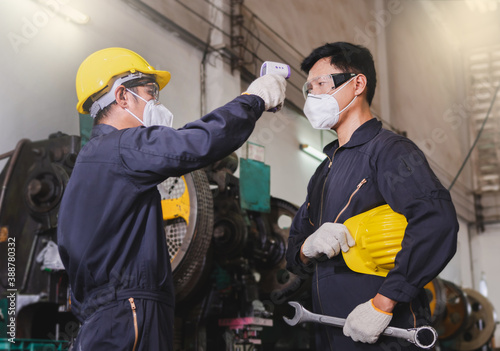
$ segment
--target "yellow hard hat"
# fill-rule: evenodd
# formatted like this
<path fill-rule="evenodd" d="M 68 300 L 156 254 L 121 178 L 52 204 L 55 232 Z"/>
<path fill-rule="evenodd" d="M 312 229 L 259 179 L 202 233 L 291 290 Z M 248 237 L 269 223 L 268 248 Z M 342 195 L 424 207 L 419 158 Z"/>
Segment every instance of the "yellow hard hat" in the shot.
<path fill-rule="evenodd" d="M 160 90 L 164 88 L 169 81 L 171 76 L 168 71 L 158 71 L 139 55 L 128 49 L 114 47 L 97 51 L 86 58 L 79 67 L 76 78 L 76 89 L 78 100 L 76 108 L 81 113 L 89 113 L 89 107 L 83 105 L 87 100 L 95 94 L 102 91 L 111 86 L 115 79 L 128 73 L 141 73 L 149 75 L 154 75 Z"/>
<path fill-rule="evenodd" d="M 404 216 L 393 211 L 389 205 L 383 205 L 357 215 L 346 220 L 344 224 L 349 230 L 356 243 L 348 252 L 342 252 L 345 261 L 348 267 L 352 270 L 359 273 L 376 275 L 385 277 L 392 268 L 394 268 L 395 256 L 401 249 L 401 245 L 407 224 L 407 220 Z"/>

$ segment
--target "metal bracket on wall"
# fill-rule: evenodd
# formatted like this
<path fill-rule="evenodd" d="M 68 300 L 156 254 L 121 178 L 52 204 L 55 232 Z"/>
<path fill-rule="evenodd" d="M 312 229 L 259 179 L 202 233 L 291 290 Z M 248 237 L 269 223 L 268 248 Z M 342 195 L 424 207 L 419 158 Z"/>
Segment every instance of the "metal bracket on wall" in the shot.
<path fill-rule="evenodd" d="M 239 69 L 244 66 L 245 42 L 245 38 L 243 34 L 244 17 L 242 11 L 243 0 L 231 0 L 230 5 L 230 32 L 231 48 L 235 50 L 236 56 L 232 56 L 231 65 L 232 70 Z"/>
<path fill-rule="evenodd" d="M 472 195 L 474 196 L 474 205 L 476 221 L 476 228 L 478 232 L 478 233 L 483 232 L 485 231 L 484 224 L 483 206 L 481 201 L 482 197 L 481 194 L 476 193 Z"/>

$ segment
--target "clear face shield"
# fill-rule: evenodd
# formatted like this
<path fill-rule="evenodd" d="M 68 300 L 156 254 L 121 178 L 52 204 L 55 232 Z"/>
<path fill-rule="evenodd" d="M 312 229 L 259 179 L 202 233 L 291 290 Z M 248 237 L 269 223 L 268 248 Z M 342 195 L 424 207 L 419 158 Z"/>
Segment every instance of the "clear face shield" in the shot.
<path fill-rule="evenodd" d="M 303 87 L 303 93 L 305 100 L 309 94 L 319 95 L 326 94 L 332 90 L 339 87 L 357 74 L 353 73 L 339 73 L 337 74 L 322 75 L 314 78 L 310 81 L 306 82 Z"/>

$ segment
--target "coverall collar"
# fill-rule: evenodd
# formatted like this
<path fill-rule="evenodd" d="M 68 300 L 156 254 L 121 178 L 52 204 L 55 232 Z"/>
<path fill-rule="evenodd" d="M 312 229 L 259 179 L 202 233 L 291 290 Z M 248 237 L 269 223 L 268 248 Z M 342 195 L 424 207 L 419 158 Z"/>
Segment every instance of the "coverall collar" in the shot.
<path fill-rule="evenodd" d="M 91 134 L 90 139 L 92 139 L 101 135 L 109 134 L 110 133 L 117 130 L 116 128 L 110 125 L 106 124 L 98 124 L 94 126 L 93 126 Z"/>
<path fill-rule="evenodd" d="M 342 146 L 344 148 L 350 148 L 358 146 L 364 144 L 374 138 L 380 131 L 382 127 L 382 123 L 375 118 L 372 118 L 363 124 L 355 130 L 350 139 L 347 143 Z M 329 155 L 335 150 L 339 147 L 339 143 L 338 139 L 324 147 L 323 152 Z"/>

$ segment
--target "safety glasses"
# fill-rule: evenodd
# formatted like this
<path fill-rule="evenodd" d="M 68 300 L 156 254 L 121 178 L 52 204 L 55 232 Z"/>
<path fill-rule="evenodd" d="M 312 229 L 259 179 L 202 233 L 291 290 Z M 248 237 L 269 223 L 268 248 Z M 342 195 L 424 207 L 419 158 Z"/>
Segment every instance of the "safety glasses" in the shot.
<path fill-rule="evenodd" d="M 146 82 L 142 81 L 138 81 L 128 85 L 127 88 L 132 88 L 141 86 L 145 88 L 145 92 L 149 95 L 153 97 L 154 100 L 158 102 L 159 100 L 159 90 L 160 92 L 159 85 L 155 82 L 150 82 L 152 81 Z"/>
<path fill-rule="evenodd" d="M 136 86 L 141 86 L 145 88 L 145 92 L 153 98 L 155 102 L 159 102 L 159 87 L 157 83 L 155 82 L 150 82 L 152 83 L 141 84 Z"/>
<path fill-rule="evenodd" d="M 148 94 L 153 97 L 155 101 L 159 101 L 159 87 L 157 83 L 150 83 L 145 85 L 144 86 L 147 94 Z"/>
<path fill-rule="evenodd" d="M 334 89 L 339 87 L 357 74 L 353 73 L 338 73 L 334 74 L 324 75 L 316 77 L 310 81 L 306 82 L 303 87 L 303 94 L 305 99 L 307 99 L 308 94 L 313 93 L 316 95 L 325 94 Z"/>

